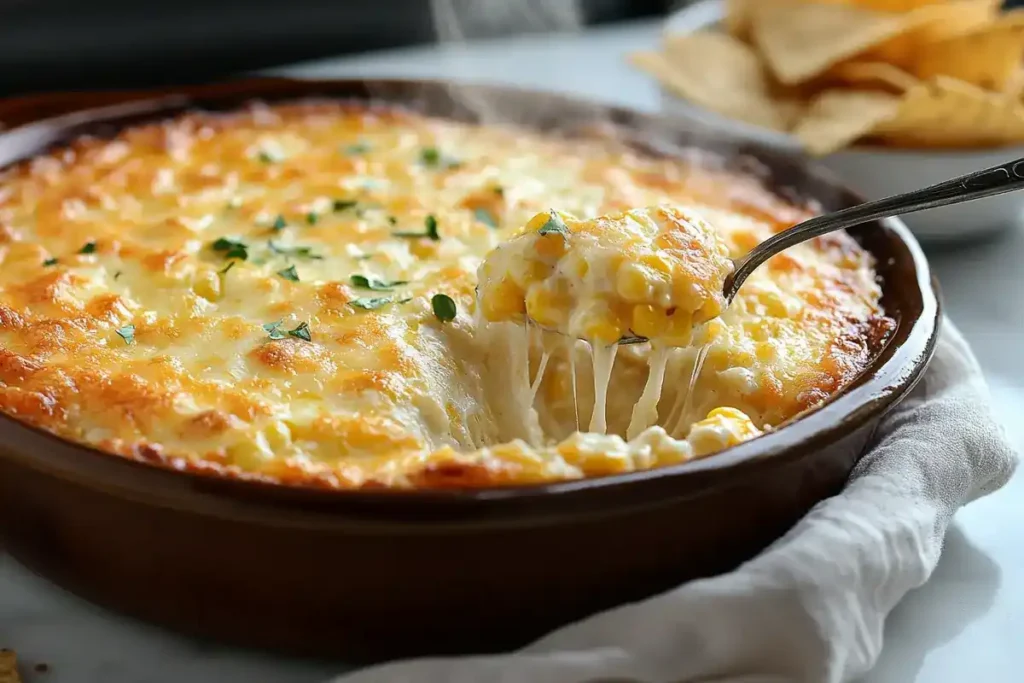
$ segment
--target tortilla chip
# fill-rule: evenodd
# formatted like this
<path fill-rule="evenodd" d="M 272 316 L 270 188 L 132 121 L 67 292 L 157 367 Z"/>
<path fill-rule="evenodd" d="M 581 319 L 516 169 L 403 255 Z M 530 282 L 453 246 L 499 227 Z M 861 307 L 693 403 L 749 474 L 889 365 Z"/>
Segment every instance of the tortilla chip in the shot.
<path fill-rule="evenodd" d="M 849 0 L 849 4 L 856 5 L 868 9 L 879 11 L 895 13 L 908 12 L 924 7 L 944 4 L 948 4 L 948 0 Z"/>
<path fill-rule="evenodd" d="M 914 73 L 924 79 L 940 76 L 949 76 L 989 90 L 1004 91 L 1009 87 L 1024 58 L 1024 25 L 1019 16 L 1007 14 L 1004 19 L 973 32 L 924 45 L 914 57 Z"/>
<path fill-rule="evenodd" d="M 908 29 L 872 48 L 863 55 L 864 60 L 880 61 L 908 70 L 913 68 L 916 53 L 925 45 L 978 29 L 992 22 L 998 16 L 1000 0 L 948 0 L 921 5 L 907 14 Z"/>
<path fill-rule="evenodd" d="M 891 144 L 908 147 L 945 147 L 950 148 L 987 147 L 1024 142 L 1024 105 L 1015 97 L 1001 93 L 992 93 L 967 83 L 946 77 L 938 77 L 932 81 L 920 84 L 906 93 L 896 114 L 892 117 L 879 123 L 872 132 L 872 136 Z"/>
<path fill-rule="evenodd" d="M 920 82 L 918 78 L 890 64 L 883 62 L 865 62 L 856 61 L 841 63 L 829 71 L 827 75 L 829 81 L 861 87 L 871 87 L 884 89 L 888 91 L 899 93 L 905 92 L 915 86 Z"/>
<path fill-rule="evenodd" d="M 0 651 L 0 683 L 22 683 L 17 671 L 17 661 L 16 654 L 10 650 L 4 649 Z"/>
<path fill-rule="evenodd" d="M 674 92 L 693 103 L 728 117 L 776 130 L 785 130 L 788 123 L 785 112 L 781 111 L 770 96 L 768 79 L 763 64 L 749 46 L 726 34 L 715 32 L 699 32 L 691 34 L 666 38 L 664 54 L 650 53 L 639 53 L 629 56 L 633 65 L 651 74 Z"/>
<path fill-rule="evenodd" d="M 808 152 L 814 155 L 825 155 L 847 146 L 874 130 L 878 124 L 895 115 L 900 108 L 901 98 L 892 94 L 870 91 L 838 90 L 823 91 L 811 103 L 806 113 L 793 129 L 793 133 Z"/>
<path fill-rule="evenodd" d="M 752 13 L 751 33 L 753 40 L 777 79 L 784 84 L 801 83 L 821 74 L 834 65 L 866 51 L 911 29 L 919 19 L 913 13 L 897 14 L 882 13 L 847 5 L 794 2 L 769 2 L 756 6 Z"/>

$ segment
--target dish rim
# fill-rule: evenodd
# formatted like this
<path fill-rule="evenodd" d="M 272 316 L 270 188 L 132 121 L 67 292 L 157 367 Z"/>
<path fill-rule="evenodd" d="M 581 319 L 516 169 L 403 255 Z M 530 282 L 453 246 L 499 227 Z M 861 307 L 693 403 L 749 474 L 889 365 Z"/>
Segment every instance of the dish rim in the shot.
<path fill-rule="evenodd" d="M 97 471 L 85 477 L 94 485 L 103 485 L 103 476 L 118 473 L 174 480 L 177 487 L 266 502 L 351 503 L 376 507 L 400 501 L 411 505 L 480 506 L 508 511 L 510 504 L 525 504 L 555 497 L 562 499 L 599 493 L 608 496 L 623 489 L 661 491 L 661 495 L 686 496 L 754 474 L 765 465 L 781 466 L 807 456 L 887 410 L 905 396 L 921 377 L 934 349 L 941 307 L 926 258 L 910 231 L 898 220 L 879 221 L 893 241 L 906 250 L 922 309 L 914 320 L 897 320 L 897 329 L 854 380 L 823 404 L 791 419 L 771 432 L 708 457 L 676 465 L 605 476 L 532 484 L 478 488 L 381 488 L 335 489 L 306 482 L 282 482 L 232 477 L 115 455 L 71 441 L 0 413 L 0 456 L 65 478 L 84 479 L 81 470 L 97 465 Z M 564 119 L 573 107 L 599 112 L 602 121 L 625 122 L 626 132 L 641 133 L 640 126 L 661 128 L 672 135 L 699 135 L 708 143 L 719 142 L 752 156 L 760 164 L 767 159 L 798 174 L 800 183 L 822 185 L 847 202 L 864 201 L 826 171 L 767 146 L 718 130 L 702 131 L 694 124 L 601 102 L 541 90 L 502 85 L 467 84 L 449 80 L 368 78 L 323 79 L 251 78 L 210 85 L 135 92 L 130 101 L 40 119 L 0 132 L 0 146 L 11 141 L 34 150 L 0 163 L 0 170 L 43 151 L 42 139 L 57 145 L 82 133 L 78 128 L 111 125 L 117 130 L 140 123 L 175 116 L 191 109 L 236 110 L 247 101 L 290 101 L 328 97 L 336 100 L 361 99 L 354 94 L 368 89 L 380 91 L 469 89 L 501 97 L 539 98 L 561 104 Z M 13 446 L 12 432 L 37 447 L 28 453 Z M 388 106 L 416 106 L 400 98 L 383 100 Z M 63 460 L 70 453 L 81 462 Z M 641 496 L 635 504 L 651 504 Z"/>
<path fill-rule="evenodd" d="M 670 100 L 670 106 L 709 125 L 723 128 L 727 132 L 749 138 L 762 144 L 770 145 L 802 154 L 802 146 L 791 133 L 771 129 L 728 117 L 678 96 L 658 82 L 657 87 L 663 100 Z M 1024 155 L 1024 144 L 971 148 L 934 148 L 892 147 L 876 144 L 857 144 L 833 152 L 827 156 L 831 157 L 843 155 L 876 156 L 882 160 L 895 157 L 914 158 L 922 162 L 934 161 L 944 157 L 963 159 L 987 155 L 1002 156 Z M 686 34 L 718 26 L 725 19 L 725 0 L 699 0 L 677 10 L 668 16 L 663 23 L 661 35 Z"/>

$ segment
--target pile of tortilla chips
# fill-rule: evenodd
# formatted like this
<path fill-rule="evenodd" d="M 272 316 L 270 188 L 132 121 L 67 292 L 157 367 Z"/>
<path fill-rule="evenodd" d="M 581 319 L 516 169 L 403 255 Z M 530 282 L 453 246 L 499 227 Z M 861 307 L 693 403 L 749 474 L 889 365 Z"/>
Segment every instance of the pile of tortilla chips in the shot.
<path fill-rule="evenodd" d="M 980 148 L 1024 143 L 1024 10 L 1002 12 L 1000 0 L 726 0 L 727 15 L 721 27 L 682 35 L 666 35 L 662 51 L 631 54 L 632 64 L 657 78 L 666 88 L 697 105 L 744 122 L 793 134 L 811 154 L 824 155 L 857 143 L 916 148 Z"/>

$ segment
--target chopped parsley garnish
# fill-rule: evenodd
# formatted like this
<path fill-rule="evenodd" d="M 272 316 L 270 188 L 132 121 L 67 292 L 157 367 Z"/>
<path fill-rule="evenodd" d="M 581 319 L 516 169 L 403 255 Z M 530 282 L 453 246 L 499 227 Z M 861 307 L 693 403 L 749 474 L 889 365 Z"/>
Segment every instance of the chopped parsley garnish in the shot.
<path fill-rule="evenodd" d="M 393 216 L 394 215 L 389 215 L 387 218 L 388 223 L 392 226 L 396 225 L 398 221 L 397 217 Z"/>
<path fill-rule="evenodd" d="M 279 232 L 283 230 L 287 227 L 287 220 L 280 214 L 275 217 L 274 221 L 270 225 L 271 229 L 275 232 Z"/>
<path fill-rule="evenodd" d="M 257 155 L 258 160 L 264 163 L 269 164 L 277 162 L 281 160 L 279 156 L 269 151 L 265 150 L 261 150 Z"/>
<path fill-rule="evenodd" d="M 567 226 L 561 218 L 554 212 L 550 212 L 550 216 L 548 220 L 538 231 L 539 235 L 544 236 L 551 234 L 559 234 L 564 238 L 568 237 L 569 233 Z"/>
<path fill-rule="evenodd" d="M 122 338 L 126 344 L 130 345 L 130 344 L 134 343 L 135 328 L 134 324 L 130 324 L 116 330 L 115 329 L 116 334 Z"/>
<path fill-rule="evenodd" d="M 218 272 L 221 274 L 226 274 L 236 265 L 237 261 L 231 260 L 225 267 Z M 116 280 L 116 275 L 115 278 Z"/>
<path fill-rule="evenodd" d="M 348 155 L 359 155 L 370 151 L 371 147 L 366 141 L 360 141 L 360 142 L 349 145 L 343 148 L 343 152 Z"/>
<path fill-rule="evenodd" d="M 435 166 L 439 164 L 442 158 L 440 151 L 436 147 L 422 148 L 420 157 L 422 162 L 426 165 Z"/>
<path fill-rule="evenodd" d="M 493 192 L 500 197 L 504 197 L 505 190 L 503 186 L 499 185 L 498 185 L 493 188 Z"/>
<path fill-rule="evenodd" d="M 365 310 L 375 310 L 393 302 L 393 299 L 389 297 L 361 297 L 349 301 L 348 304 L 354 307 Z"/>
<path fill-rule="evenodd" d="M 340 212 L 349 209 L 354 208 L 358 204 L 357 200 L 337 199 L 333 201 L 333 210 L 336 212 Z"/>
<path fill-rule="evenodd" d="M 287 268 L 277 271 L 277 275 L 283 278 L 297 283 L 300 279 L 295 266 L 292 265 Z"/>
<path fill-rule="evenodd" d="M 261 326 L 268 333 L 270 340 L 280 340 L 290 336 L 309 342 L 312 341 L 308 323 L 304 322 L 298 324 L 294 329 L 286 331 L 280 329 L 284 320 L 280 320 L 275 322 L 266 323 Z"/>
<path fill-rule="evenodd" d="M 408 281 L 398 280 L 388 281 L 356 274 L 350 277 L 351 284 L 356 287 L 378 291 L 391 291 L 393 287 L 408 284 Z"/>
<path fill-rule="evenodd" d="M 122 276 L 123 272 L 122 271 L 118 271 L 113 275 L 113 280 L 116 281 Z"/>
<path fill-rule="evenodd" d="M 96 242 L 90 241 L 85 244 L 78 252 L 80 254 L 91 254 L 95 252 L 97 247 Z"/>
<path fill-rule="evenodd" d="M 214 251 L 223 252 L 224 257 L 230 259 L 248 260 L 248 247 L 244 242 L 228 238 L 222 237 L 214 241 L 211 245 Z"/>
<path fill-rule="evenodd" d="M 306 246 L 284 247 L 277 245 L 272 240 L 268 242 L 268 248 L 273 252 L 277 254 L 291 257 L 306 258 L 314 260 L 320 260 L 324 257 L 314 252 L 312 247 Z"/>
<path fill-rule="evenodd" d="M 302 322 L 295 328 L 286 332 L 291 336 L 308 342 L 312 341 L 308 323 Z"/>
<path fill-rule="evenodd" d="M 441 238 L 438 229 L 438 224 L 435 216 L 431 214 L 425 217 L 424 223 L 425 231 L 421 232 L 397 231 L 392 233 L 393 236 L 407 238 L 421 238 L 425 237 L 438 242 Z"/>
<path fill-rule="evenodd" d="M 316 225 L 319 219 L 319 215 L 315 212 L 311 211 L 306 214 L 306 223 L 309 225 Z"/>
<path fill-rule="evenodd" d="M 422 148 L 420 155 L 421 163 L 429 167 L 451 169 L 459 167 L 461 163 L 459 160 L 449 157 L 443 154 L 435 147 Z"/>
<path fill-rule="evenodd" d="M 58 263 L 58 259 L 54 257 L 52 257 L 43 261 L 43 266 L 52 266 L 57 264 Z"/>
<path fill-rule="evenodd" d="M 457 316 L 457 308 L 453 299 L 447 295 L 438 293 L 434 295 L 431 300 L 432 309 L 436 317 L 442 322 L 450 322 Z"/>
<path fill-rule="evenodd" d="M 494 215 L 488 210 L 484 208 L 478 208 L 473 212 L 476 219 L 492 228 L 498 227 L 497 221 Z"/>
<path fill-rule="evenodd" d="M 268 333 L 271 340 L 276 340 L 283 339 L 287 336 L 286 333 L 280 330 L 283 320 L 279 320 L 279 321 L 263 324 L 262 327 Z"/>

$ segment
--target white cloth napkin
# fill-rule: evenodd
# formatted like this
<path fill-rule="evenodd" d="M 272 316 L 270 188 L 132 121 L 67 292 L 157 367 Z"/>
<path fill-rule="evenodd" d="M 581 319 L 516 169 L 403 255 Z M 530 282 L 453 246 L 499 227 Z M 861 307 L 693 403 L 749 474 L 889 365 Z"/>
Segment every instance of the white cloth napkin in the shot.
<path fill-rule="evenodd" d="M 598 683 L 677 683 L 699 681 L 758 683 L 790 681 L 833 683 L 860 677 L 873 666 L 881 650 L 884 618 L 908 591 L 925 583 L 938 561 L 948 523 L 957 508 L 1002 486 L 1011 477 L 1017 458 L 988 407 L 988 393 L 977 362 L 960 333 L 945 320 L 933 362 L 914 392 L 882 421 L 869 453 L 860 461 L 843 493 L 820 503 L 788 533 L 759 556 L 728 574 L 687 583 L 669 592 L 596 615 L 556 631 L 520 651 L 504 655 L 415 660 L 378 666 L 339 678 L 334 683 Z"/>

